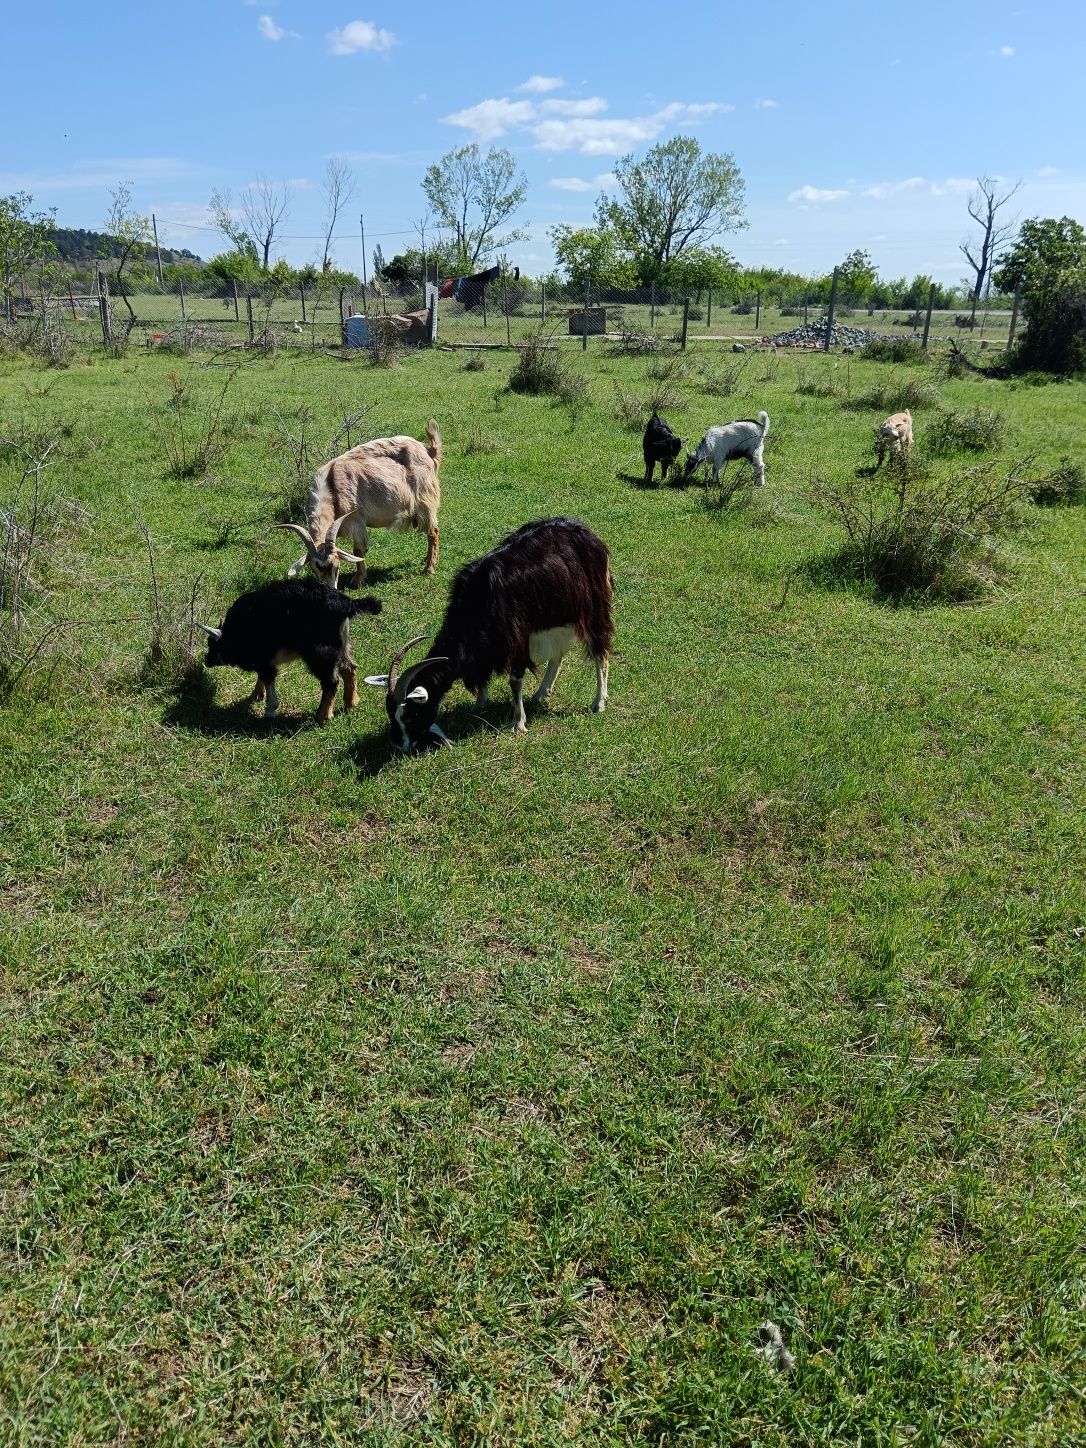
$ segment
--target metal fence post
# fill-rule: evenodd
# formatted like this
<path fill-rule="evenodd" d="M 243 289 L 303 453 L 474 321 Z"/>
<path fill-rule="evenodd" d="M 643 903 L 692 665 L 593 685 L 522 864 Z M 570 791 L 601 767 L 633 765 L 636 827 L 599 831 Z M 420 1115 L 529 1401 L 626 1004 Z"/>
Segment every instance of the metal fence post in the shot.
<path fill-rule="evenodd" d="M 301 321 L 303 325 L 307 322 L 307 316 L 304 284 L 299 284 L 299 289 L 301 305 Z"/>
<path fill-rule="evenodd" d="M 681 349 L 685 352 L 687 345 L 687 336 L 690 304 L 690 300 L 687 295 L 683 301 L 683 311 L 681 341 Z"/>
<path fill-rule="evenodd" d="M 655 281 L 652 281 L 650 289 L 650 330 L 655 330 L 656 299 L 656 288 Z"/>
<path fill-rule="evenodd" d="M 233 295 L 235 315 L 236 322 L 240 322 L 240 313 L 237 281 L 233 280 Z"/>
<path fill-rule="evenodd" d="M 111 323 L 108 293 L 108 285 L 103 271 L 99 268 L 97 272 L 97 280 L 99 307 L 104 346 L 109 347 L 112 341 Z"/>
<path fill-rule="evenodd" d="M 707 291 L 707 309 L 706 328 L 707 332 L 711 330 L 712 306 L 712 289 L 710 286 Z"/>
<path fill-rule="evenodd" d="M 756 314 L 755 331 L 757 335 L 760 331 L 760 319 L 761 297 L 760 291 L 756 291 Z"/>
<path fill-rule="evenodd" d="M 255 337 L 251 295 L 247 290 L 246 298 L 248 341 L 249 347 L 254 344 Z"/>
<path fill-rule="evenodd" d="M 503 309 L 505 313 L 507 340 L 507 346 L 511 346 L 511 340 L 510 319 L 508 297 L 506 268 L 503 261 L 501 275 L 502 279 L 503 301 Z"/>
<path fill-rule="evenodd" d="M 1008 352 L 1013 344 L 1016 328 L 1021 296 L 1021 290 L 1019 286 L 1014 293 L 1013 305 L 1007 346 Z"/>
<path fill-rule="evenodd" d="M 825 336 L 823 350 L 828 352 L 831 344 L 831 339 L 838 281 L 838 273 L 839 269 L 835 266 L 832 277 Z"/>
<path fill-rule="evenodd" d="M 929 294 L 922 339 L 922 348 L 926 351 L 928 347 L 930 325 L 935 295 L 936 287 L 934 281 L 929 288 Z"/>
<path fill-rule="evenodd" d="M 587 281 L 584 286 L 584 297 L 582 317 L 582 351 L 587 351 L 588 327 L 588 313 L 590 289 L 590 285 Z"/>
<path fill-rule="evenodd" d="M 541 284 L 541 296 L 540 300 L 541 310 L 541 323 L 545 323 L 546 319 L 546 285 L 544 280 Z"/>
<path fill-rule="evenodd" d="M 182 320 L 187 321 L 186 301 L 183 284 L 183 280 L 179 274 L 178 279 L 180 305 Z"/>

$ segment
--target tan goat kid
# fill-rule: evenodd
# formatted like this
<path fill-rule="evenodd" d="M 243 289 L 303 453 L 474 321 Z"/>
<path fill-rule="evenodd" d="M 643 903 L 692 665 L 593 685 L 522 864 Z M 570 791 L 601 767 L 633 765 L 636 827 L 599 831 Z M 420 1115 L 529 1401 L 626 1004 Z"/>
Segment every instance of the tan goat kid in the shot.
<path fill-rule="evenodd" d="M 337 587 L 341 564 L 355 563 L 354 586 L 360 586 L 366 579 L 365 557 L 371 528 L 414 529 L 427 534 L 428 546 L 424 571 L 432 574 L 436 569 L 439 551 L 438 511 L 440 504 L 439 468 L 442 454 L 442 438 L 433 418 L 427 424 L 427 446 L 405 435 L 376 439 L 360 445 L 326 463 L 314 475 L 306 506 L 307 525 L 281 524 L 276 526 L 295 532 L 304 540 L 307 552 L 290 567 L 288 576 L 294 576 L 308 566 L 320 580 Z M 339 538 L 349 539 L 354 551 L 342 548 Z"/>
<path fill-rule="evenodd" d="M 907 409 L 888 417 L 879 427 L 876 441 L 877 457 L 876 467 L 880 467 L 888 451 L 891 455 L 909 457 L 913 443 L 913 430 L 911 412 Z"/>

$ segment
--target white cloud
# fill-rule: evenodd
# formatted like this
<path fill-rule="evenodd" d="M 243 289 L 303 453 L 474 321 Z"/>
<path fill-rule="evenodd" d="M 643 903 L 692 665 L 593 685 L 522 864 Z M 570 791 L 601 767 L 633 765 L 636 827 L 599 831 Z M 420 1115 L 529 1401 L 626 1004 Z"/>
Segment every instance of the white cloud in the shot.
<path fill-rule="evenodd" d="M 1041 177 L 1050 177 L 1059 174 L 1059 168 L 1051 165 L 1047 165 L 1038 169 L 1037 175 Z"/>
<path fill-rule="evenodd" d="M 957 194 L 963 194 L 974 189 L 976 183 L 974 178 L 957 178 L 951 177 L 939 182 L 933 181 L 930 186 L 931 195 L 938 196 Z"/>
<path fill-rule="evenodd" d="M 362 51 L 370 51 L 381 53 L 391 48 L 396 42 L 393 32 L 378 28 L 370 21 L 355 20 L 340 28 L 327 33 L 329 52 L 334 55 L 349 55 Z"/>
<path fill-rule="evenodd" d="M 531 101 L 512 101 L 504 97 L 499 99 L 489 99 L 443 118 L 445 123 L 462 127 L 474 133 L 479 141 L 488 141 L 498 138 L 514 127 L 522 127 L 536 118 L 536 106 Z"/>
<path fill-rule="evenodd" d="M 278 42 L 285 38 L 300 38 L 297 32 L 287 30 L 277 25 L 269 15 L 261 15 L 258 19 L 258 31 L 266 39 L 273 42 Z"/>
<path fill-rule="evenodd" d="M 764 98 L 759 98 L 754 103 L 755 108 L 764 109 L 777 108 L 778 102 L 772 99 Z"/>
<path fill-rule="evenodd" d="M 889 199 L 925 186 L 924 178 L 915 176 L 901 181 L 879 183 L 863 188 L 863 194 L 878 200 Z"/>
<path fill-rule="evenodd" d="M 564 88 L 565 83 L 564 79 L 557 77 L 551 77 L 535 74 L 517 88 L 518 92 L 538 94 L 544 94 L 556 89 Z"/>
<path fill-rule="evenodd" d="M 999 55 L 1004 58 L 1011 58 L 1015 53 L 1015 48 L 1009 45 L 1004 45 L 999 48 Z"/>
<path fill-rule="evenodd" d="M 774 245 L 779 247 L 782 246 L 786 246 L 790 244 L 788 240 L 784 238 L 780 238 L 775 241 Z"/>
<path fill-rule="evenodd" d="M 96 159 L 74 162 L 68 170 L 26 172 L 0 171 L 0 195 L 26 189 L 33 193 L 56 190 L 104 188 L 126 181 L 136 186 L 158 186 L 169 180 L 193 178 L 208 174 L 205 167 L 174 157 L 144 156 Z"/>
<path fill-rule="evenodd" d="M 611 189 L 616 183 L 616 178 L 613 172 L 603 172 L 591 180 L 577 177 L 560 177 L 552 178 L 549 183 L 554 188 L 570 192 L 583 193 Z"/>
<path fill-rule="evenodd" d="M 540 109 L 543 113 L 571 117 L 588 117 L 597 115 L 608 109 L 607 101 L 599 97 L 592 97 L 581 100 L 567 100 L 553 99 L 542 102 Z"/>
<path fill-rule="evenodd" d="M 798 202 L 810 204 L 828 203 L 842 198 L 850 194 L 847 190 L 839 189 L 821 189 L 805 185 L 789 193 L 787 199 L 791 202 Z"/>
<path fill-rule="evenodd" d="M 582 117 L 565 120 L 543 120 L 531 128 L 539 148 L 545 150 L 577 150 L 586 155 L 618 155 L 630 147 L 655 139 L 670 122 L 693 122 L 714 113 L 735 108 L 719 103 L 689 104 L 674 102 L 651 115 L 644 117 L 602 119 Z"/>

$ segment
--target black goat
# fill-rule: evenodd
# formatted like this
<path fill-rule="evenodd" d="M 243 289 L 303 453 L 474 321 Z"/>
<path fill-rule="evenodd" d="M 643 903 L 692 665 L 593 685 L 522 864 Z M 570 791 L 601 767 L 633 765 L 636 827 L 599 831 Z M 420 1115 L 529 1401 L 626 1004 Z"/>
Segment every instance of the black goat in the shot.
<path fill-rule="evenodd" d="M 661 468 L 661 479 L 666 480 L 669 469 L 676 461 L 685 441 L 675 434 L 665 420 L 654 411 L 646 427 L 643 439 L 643 452 L 645 464 L 645 484 L 652 482 L 655 464 L 659 463 Z"/>
<path fill-rule="evenodd" d="M 264 718 L 274 718 L 279 707 L 274 683 L 280 666 L 300 658 L 321 684 L 322 694 L 316 717 L 322 724 L 332 717 L 338 677 L 343 683 L 343 706 L 348 711 L 357 701 L 356 665 L 350 651 L 349 618 L 360 612 L 378 614 L 382 603 L 371 595 L 352 599 L 316 579 L 280 580 L 241 595 L 230 607 L 220 628 L 200 625 L 209 636 L 206 667 L 229 665 L 258 674 L 251 700 L 266 700 Z"/>
<path fill-rule="evenodd" d="M 406 753 L 425 740 L 450 743 L 436 721 L 439 704 L 458 678 L 476 695 L 479 706 L 486 704 L 488 683 L 494 674 L 509 673 L 514 705 L 512 725 L 516 733 L 527 731 L 522 689 L 524 672 L 546 665 L 542 681 L 530 701 L 539 702 L 549 695 L 565 654 L 580 641 L 597 664 L 597 692 L 593 710 L 602 713 L 607 700 L 608 662 L 613 633 L 611 608 L 612 590 L 608 548 L 583 522 L 565 517 L 528 523 L 504 539 L 492 552 L 463 566 L 454 577 L 444 619 L 426 658 L 400 674 L 400 666 L 407 651 L 423 637 L 414 639 L 396 653 L 387 675 L 367 677 L 367 683 L 386 688 L 386 706 L 395 745 Z"/>

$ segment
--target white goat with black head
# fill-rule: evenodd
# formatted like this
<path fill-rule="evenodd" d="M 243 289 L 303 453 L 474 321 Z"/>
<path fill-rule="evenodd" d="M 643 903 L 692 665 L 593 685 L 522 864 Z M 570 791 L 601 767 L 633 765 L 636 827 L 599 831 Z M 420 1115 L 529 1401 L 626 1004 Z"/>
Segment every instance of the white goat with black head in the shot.
<path fill-rule="evenodd" d="M 503 540 L 492 552 L 463 566 L 454 577 L 444 619 L 426 657 L 401 673 L 402 658 L 421 636 L 397 651 L 387 675 L 367 677 L 366 682 L 386 689 L 386 706 L 394 745 L 405 753 L 424 743 L 450 743 L 435 719 L 442 699 L 459 678 L 484 706 L 490 679 L 494 674 L 509 673 L 514 705 L 512 723 L 515 733 L 527 732 L 522 686 L 526 671 L 544 668 L 543 677 L 530 702 L 541 702 L 549 696 L 566 653 L 579 641 L 596 663 L 597 691 L 593 711 L 603 712 L 607 699 L 608 665 L 613 633 L 612 590 L 608 548 L 591 529 L 577 519 L 557 518 L 528 523 Z"/>
<path fill-rule="evenodd" d="M 689 478 L 700 464 L 711 462 L 713 483 L 718 483 L 721 468 L 731 459 L 746 458 L 753 468 L 755 486 L 764 486 L 765 476 L 763 449 L 770 422 L 768 414 L 764 410 L 759 412 L 757 420 L 745 419 L 709 428 L 694 452 L 686 455 L 684 477 Z"/>
<path fill-rule="evenodd" d="M 427 423 L 427 446 L 405 435 L 376 439 L 354 448 L 323 465 L 312 479 L 306 507 L 306 526 L 290 523 L 276 526 L 299 534 L 306 546 L 306 553 L 289 568 L 291 578 L 308 566 L 321 581 L 336 587 L 342 563 L 355 563 L 354 586 L 365 583 L 369 528 L 415 529 L 427 533 L 428 547 L 424 572 L 435 572 L 439 551 L 438 511 L 440 504 L 439 470 L 442 453 L 442 438 L 433 418 Z M 337 541 L 340 535 L 351 541 L 354 552 L 341 547 Z"/>

